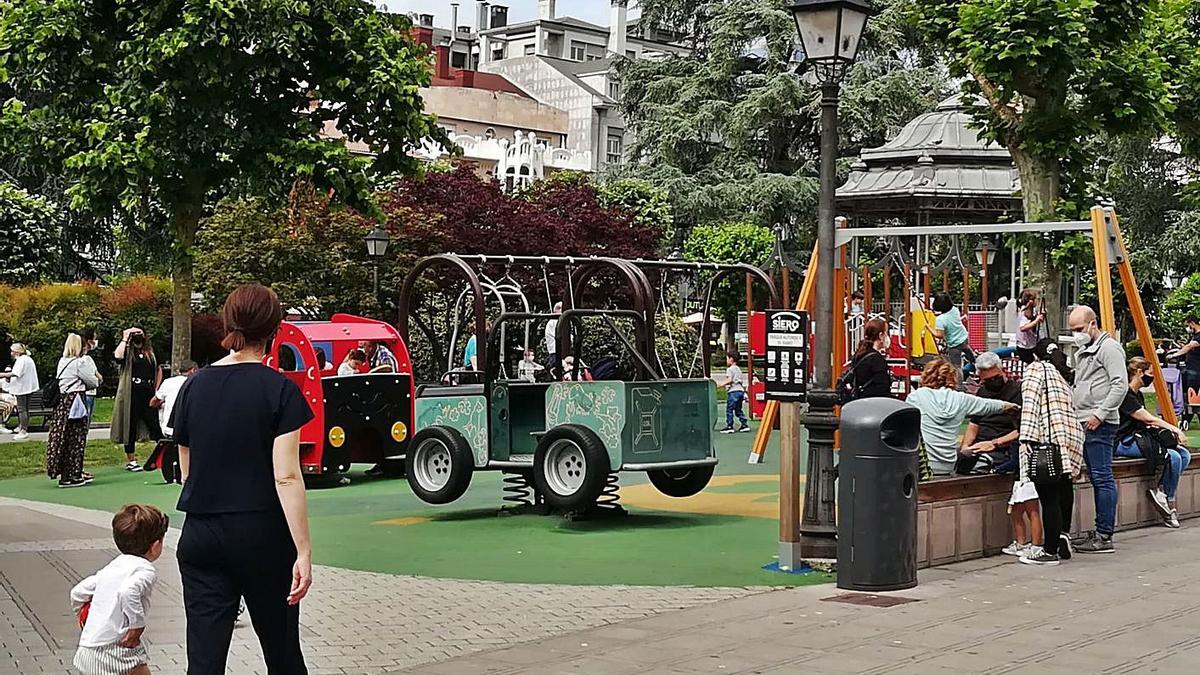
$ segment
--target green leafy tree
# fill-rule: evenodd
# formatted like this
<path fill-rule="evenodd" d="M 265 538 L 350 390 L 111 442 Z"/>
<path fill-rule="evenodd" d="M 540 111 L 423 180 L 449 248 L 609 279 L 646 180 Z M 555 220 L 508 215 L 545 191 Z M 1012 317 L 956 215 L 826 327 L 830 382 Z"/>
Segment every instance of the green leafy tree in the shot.
<path fill-rule="evenodd" d="M 1195 61 L 1195 32 L 1189 25 L 1192 0 L 1157 0 L 1151 3 L 1110 0 L 911 0 L 914 27 L 925 35 L 949 62 L 953 76 L 964 78 L 964 90 L 982 96 L 983 103 L 972 111 L 985 136 L 1008 148 L 1020 173 L 1026 221 L 1048 220 L 1060 215 L 1078 216 L 1078 207 L 1062 201 L 1071 190 L 1070 184 L 1086 164 L 1087 142 L 1103 132 L 1153 134 L 1169 127 L 1180 98 L 1179 79 Z M 1047 266 L 1046 238 L 1031 242 L 1031 274 L 1047 288 L 1059 288 L 1060 272 Z M 1058 293 L 1047 294 L 1050 316 L 1058 316 Z"/>
<path fill-rule="evenodd" d="M 368 172 L 411 174 L 418 166 L 406 151 L 423 136 L 440 136 L 432 119 L 423 114 L 418 89 L 430 79 L 423 49 L 410 40 L 408 18 L 380 12 L 365 0 L 223 0 L 181 3 L 165 0 L 105 3 L 88 0 L 0 0 L 0 78 L 13 93 L 0 112 L 0 153 L 26 152 L 69 180 L 68 194 L 74 208 L 102 213 L 116 208 L 153 218 L 157 213 L 174 241 L 173 358 L 176 363 L 189 355 L 194 240 L 201 218 L 227 194 L 282 196 L 297 177 L 331 189 L 338 198 L 363 205 L 369 197 Z M 342 140 L 320 136 L 321 129 L 334 121 L 347 139 L 366 143 L 378 154 L 372 159 L 351 156 Z"/>
<path fill-rule="evenodd" d="M 53 272 L 57 258 L 57 249 L 53 244 L 58 237 L 54 206 L 45 199 L 32 195 L 11 183 L 0 181 L 0 284 L 24 284 L 34 282 Z"/>
<path fill-rule="evenodd" d="M 623 174 L 642 178 L 669 191 L 679 227 L 746 219 L 762 225 L 791 224 L 812 225 L 816 199 L 815 167 L 819 143 L 819 89 L 796 75 L 797 31 L 786 0 L 642 0 L 642 22 L 663 25 L 684 33 L 695 52 L 688 56 L 623 62 L 619 68 L 623 82 L 622 113 L 636 136 L 630 154 L 637 160 L 623 168 Z M 896 0 L 888 0 L 865 40 L 860 63 L 851 71 L 844 89 L 841 155 L 852 156 L 866 145 L 879 145 L 913 116 L 930 110 L 948 91 L 945 72 L 926 61 L 911 45 Z"/>
<path fill-rule="evenodd" d="M 753 223 L 745 222 L 732 222 L 719 225 L 695 227 L 689 234 L 683 246 L 684 257 L 689 260 L 704 261 L 735 264 L 742 263 L 761 266 L 767 261 L 774 249 L 774 235 L 770 229 Z M 714 304 L 725 320 L 733 317 L 745 307 L 744 278 L 736 276 L 724 280 L 714 294 Z M 701 278 L 701 284 L 707 284 L 707 279 Z"/>
<path fill-rule="evenodd" d="M 1160 314 L 1160 321 L 1165 334 L 1179 333 L 1188 315 L 1200 315 L 1200 273 L 1190 276 L 1177 288 L 1170 292 L 1162 306 Z"/>

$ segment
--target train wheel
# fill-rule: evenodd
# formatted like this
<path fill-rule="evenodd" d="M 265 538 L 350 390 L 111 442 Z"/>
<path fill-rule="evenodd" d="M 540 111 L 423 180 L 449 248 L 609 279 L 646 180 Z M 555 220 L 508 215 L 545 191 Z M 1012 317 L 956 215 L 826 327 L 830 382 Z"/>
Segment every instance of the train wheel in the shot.
<path fill-rule="evenodd" d="M 408 483 L 413 491 L 421 500 L 431 504 L 446 504 L 454 501 L 463 495 L 469 486 L 474 466 L 470 447 L 460 432 L 449 427 L 433 426 L 419 432 L 411 441 L 405 462 Z"/>
<path fill-rule="evenodd" d="M 567 510 L 583 510 L 593 505 L 603 490 L 607 476 L 610 472 L 608 454 L 602 442 L 596 434 L 586 427 L 567 424 L 550 429 L 540 440 L 534 455 L 534 479 L 537 488 L 551 507 Z"/>
<path fill-rule="evenodd" d="M 693 467 L 674 469 L 653 470 L 647 472 L 647 476 L 656 489 L 667 496 L 681 498 L 693 496 L 703 490 L 709 484 L 714 472 L 714 466 L 705 467 Z"/>

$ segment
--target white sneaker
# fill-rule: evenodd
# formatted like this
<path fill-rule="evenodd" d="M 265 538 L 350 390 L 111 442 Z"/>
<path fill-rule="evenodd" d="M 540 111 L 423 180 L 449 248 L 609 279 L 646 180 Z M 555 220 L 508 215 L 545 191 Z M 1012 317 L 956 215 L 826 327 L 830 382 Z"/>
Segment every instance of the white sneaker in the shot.
<path fill-rule="evenodd" d="M 1180 528 L 1180 523 L 1177 516 L 1177 512 L 1175 509 L 1171 509 L 1169 515 L 1165 517 L 1163 521 L 1165 526 L 1169 528 Z"/>
<path fill-rule="evenodd" d="M 1031 547 L 1029 544 L 1020 544 L 1015 540 L 1002 550 L 1003 554 L 1015 556 L 1019 557 L 1025 555 Z"/>
<path fill-rule="evenodd" d="M 729 427 L 722 429 L 720 433 L 725 434 L 732 434 L 736 433 L 735 429 L 732 427 Z"/>
<path fill-rule="evenodd" d="M 129 472 L 139 472 L 143 471 L 142 465 L 135 460 L 130 462 L 125 466 L 125 470 Z"/>
<path fill-rule="evenodd" d="M 5 426 L 0 425 L 0 433 L 8 434 L 12 434 L 16 433 L 16 431 L 12 429 L 10 429 Z"/>
<path fill-rule="evenodd" d="M 29 438 L 29 432 L 22 430 L 18 430 L 13 437 L 15 441 L 19 441 L 24 440 Z"/>
<path fill-rule="evenodd" d="M 1171 510 L 1164 492 L 1159 488 L 1148 489 L 1147 493 L 1156 509 L 1164 519 L 1170 516 Z"/>

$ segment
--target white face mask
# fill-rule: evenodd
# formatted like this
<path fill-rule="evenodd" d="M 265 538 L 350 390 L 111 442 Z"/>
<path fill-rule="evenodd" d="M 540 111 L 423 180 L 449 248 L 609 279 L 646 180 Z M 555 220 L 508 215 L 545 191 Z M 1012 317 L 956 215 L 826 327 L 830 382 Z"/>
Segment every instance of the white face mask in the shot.
<path fill-rule="evenodd" d="M 1080 348 L 1084 348 L 1091 344 L 1092 340 L 1092 337 L 1089 331 L 1086 330 L 1082 332 L 1073 332 L 1072 338 L 1075 345 Z"/>

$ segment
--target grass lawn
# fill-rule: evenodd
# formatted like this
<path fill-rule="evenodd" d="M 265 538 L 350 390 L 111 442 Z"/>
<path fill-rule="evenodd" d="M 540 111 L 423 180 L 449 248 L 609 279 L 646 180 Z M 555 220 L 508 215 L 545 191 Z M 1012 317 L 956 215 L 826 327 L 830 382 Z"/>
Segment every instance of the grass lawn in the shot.
<path fill-rule="evenodd" d="M 46 457 L 46 441 L 26 441 L 20 442 L 0 443 L 0 480 L 29 476 L 44 476 Z M 85 454 L 85 467 L 92 469 L 113 466 L 123 466 L 125 462 L 125 454 L 121 448 L 106 440 L 100 441 L 89 441 Z M 152 444 L 146 443 L 138 446 L 138 456 L 144 459 L 152 449 Z"/>
<path fill-rule="evenodd" d="M 698 496 L 680 500 L 661 497 L 647 484 L 643 474 L 622 474 L 622 502 L 630 512 L 627 516 L 574 522 L 556 516 L 516 515 L 502 511 L 500 473 L 478 472 L 467 495 L 454 504 L 438 507 L 420 503 L 403 480 L 370 480 L 361 475 L 365 466 L 354 466 L 351 486 L 310 490 L 308 496 L 315 562 L 346 568 L 400 574 L 535 583 L 731 586 L 765 585 L 786 586 L 829 582 L 829 574 L 789 575 L 761 570 L 777 554 L 777 440 L 769 447 L 765 464 L 746 464 L 753 434 L 717 435 L 720 464 L 712 485 Z M 129 474 L 121 470 L 123 455 L 107 441 L 92 441 L 87 460 L 98 478 L 90 487 L 60 491 L 42 475 L 43 443 L 0 444 L 0 475 L 25 474 L 29 477 L 0 481 L 0 495 L 112 511 L 131 501 L 153 503 L 171 514 L 173 524 L 181 523 L 184 515 L 174 511 L 180 488 L 163 484 L 158 473 Z M 139 458 L 145 458 L 149 446 L 139 449 Z"/>

